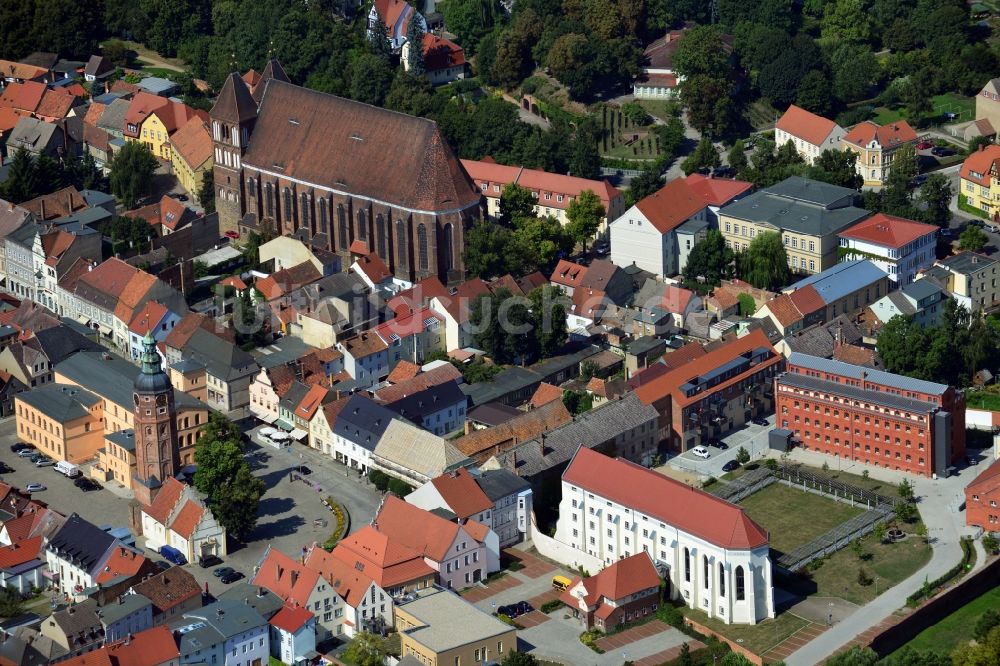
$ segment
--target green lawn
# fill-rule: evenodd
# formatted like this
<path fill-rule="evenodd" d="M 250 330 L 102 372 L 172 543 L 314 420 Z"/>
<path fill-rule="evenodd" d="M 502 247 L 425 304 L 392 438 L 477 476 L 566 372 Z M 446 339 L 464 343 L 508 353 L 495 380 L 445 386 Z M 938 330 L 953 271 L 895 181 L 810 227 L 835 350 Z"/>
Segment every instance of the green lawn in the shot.
<path fill-rule="evenodd" d="M 141 69 L 142 72 L 151 76 L 172 80 L 180 73 L 178 71 L 152 66 L 143 66 Z"/>
<path fill-rule="evenodd" d="M 954 122 L 962 122 L 974 119 L 975 115 L 975 98 L 963 96 L 955 93 L 947 93 L 932 97 L 931 102 L 932 108 L 936 116 L 942 116 L 947 112 L 957 113 L 957 116 Z"/>
<path fill-rule="evenodd" d="M 966 397 L 967 408 L 991 410 L 992 411 L 1000 411 L 1000 395 L 983 391 L 968 391 Z"/>
<path fill-rule="evenodd" d="M 782 586 L 807 595 L 838 597 L 859 605 L 868 603 L 876 597 L 876 590 L 880 594 L 911 575 L 925 565 L 931 556 L 931 548 L 922 538 L 911 536 L 900 542 L 889 544 L 876 543 L 875 538 L 870 535 L 862 540 L 864 550 L 870 557 L 865 560 L 860 560 L 850 547 L 842 549 L 824 560 L 818 569 L 810 572 L 811 583 L 798 579 L 790 581 Z M 863 567 L 871 579 L 878 578 L 877 584 L 863 586 L 858 583 L 858 570 Z M 907 526 L 906 531 L 913 533 L 915 526 Z"/>
<path fill-rule="evenodd" d="M 771 533 L 771 548 L 785 553 L 825 533 L 854 516 L 863 513 L 861 509 L 822 496 L 792 488 L 780 483 L 774 483 L 740 501 L 741 505 L 752 518 Z"/>
<path fill-rule="evenodd" d="M 669 120 L 673 116 L 670 112 L 672 108 L 677 108 L 677 102 L 672 102 L 657 100 L 636 100 L 650 115 L 665 121 Z"/>
<path fill-rule="evenodd" d="M 972 632 L 978 619 L 986 610 L 1000 608 L 1000 587 L 995 587 L 943 619 L 933 626 L 923 631 L 907 644 L 915 650 L 922 651 L 932 651 L 947 655 L 956 647 L 972 639 Z"/>
<path fill-rule="evenodd" d="M 830 460 L 830 470 L 825 470 L 802 465 L 801 470 L 810 472 L 870 491 L 891 497 L 896 497 L 898 492 L 894 484 L 858 474 L 836 470 L 836 460 Z"/>
<path fill-rule="evenodd" d="M 702 611 L 684 606 L 680 610 L 685 616 L 725 637 L 738 643 L 758 655 L 764 654 L 796 632 L 810 624 L 807 620 L 788 612 L 779 613 L 774 619 L 767 619 L 755 625 L 729 624 L 710 618 Z"/>
<path fill-rule="evenodd" d="M 905 117 L 905 113 L 903 109 L 889 109 L 888 107 L 875 107 L 875 114 L 876 114 L 872 120 L 879 125 L 883 125 L 906 118 Z"/>

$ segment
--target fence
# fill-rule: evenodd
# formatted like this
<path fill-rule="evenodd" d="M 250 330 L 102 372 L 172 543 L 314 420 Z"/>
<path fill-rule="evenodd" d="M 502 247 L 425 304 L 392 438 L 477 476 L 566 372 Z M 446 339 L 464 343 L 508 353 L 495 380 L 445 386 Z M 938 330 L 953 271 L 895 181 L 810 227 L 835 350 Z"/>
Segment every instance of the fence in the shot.
<path fill-rule="evenodd" d="M 803 470 L 799 467 L 786 465 L 775 472 L 781 479 L 787 481 L 791 484 L 800 485 L 807 489 L 813 489 L 833 496 L 838 499 L 848 499 L 854 502 L 866 504 L 870 509 L 886 503 L 893 507 L 898 502 L 899 498 L 887 496 L 849 484 L 837 481 L 831 478 Z"/>
<path fill-rule="evenodd" d="M 878 507 L 853 517 L 824 534 L 806 543 L 783 555 L 778 559 L 777 564 L 788 571 L 795 571 L 807 565 L 814 560 L 820 559 L 849 545 L 852 541 L 865 535 L 874 530 L 876 524 L 889 520 L 893 513 L 892 507 L 884 504 Z"/>
<path fill-rule="evenodd" d="M 742 500 L 778 480 L 767 467 L 760 467 L 746 473 L 734 480 L 717 486 L 709 491 L 718 497 L 733 503 L 737 503 Z"/>

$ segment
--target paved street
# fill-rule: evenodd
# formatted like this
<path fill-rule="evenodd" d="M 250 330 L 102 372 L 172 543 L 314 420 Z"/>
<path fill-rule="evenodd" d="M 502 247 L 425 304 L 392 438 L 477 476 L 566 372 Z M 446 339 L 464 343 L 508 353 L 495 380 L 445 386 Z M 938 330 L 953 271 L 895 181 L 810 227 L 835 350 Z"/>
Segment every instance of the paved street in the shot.
<path fill-rule="evenodd" d="M 287 451 L 266 447 L 267 459 L 253 465 L 255 475 L 265 480 L 267 490 L 261 502 L 258 524 L 248 545 L 234 545 L 230 539 L 231 554 L 224 559 L 226 564 L 251 577 L 255 566 L 270 545 L 294 556 L 314 541 L 323 543 L 334 528 L 333 516 L 320 501 L 330 494 L 347 508 L 351 518 L 353 531 L 367 524 L 374 515 L 380 500 L 378 491 L 355 473 L 348 473 L 345 468 L 304 445 L 296 444 Z M 104 490 L 85 493 L 74 486 L 73 482 L 50 467 L 35 468 L 28 459 L 19 458 L 10 451 L 10 445 L 16 441 L 13 418 L 0 421 L 0 459 L 14 468 L 15 474 L 4 475 L 4 481 L 23 488 L 27 483 L 40 482 L 48 488 L 34 495 L 56 510 L 68 514 L 75 511 L 96 525 L 128 526 L 128 508 L 132 494 L 119 485 L 108 482 Z M 211 572 L 192 563 L 185 566 L 203 585 L 208 581 L 210 592 L 219 593 L 221 585 Z M 303 464 L 310 468 L 309 483 L 290 480 L 290 472 Z M 263 447 L 252 443 L 247 450 L 254 453 Z M 326 526 L 320 527 L 314 524 L 315 519 L 326 519 Z M 156 553 L 146 552 L 154 559 L 161 559 Z M 145 541 L 140 537 L 136 544 L 142 547 Z"/>
<path fill-rule="evenodd" d="M 763 426 L 750 423 L 720 439 L 730 448 L 723 450 L 713 447 L 706 447 L 711 455 L 708 459 L 700 458 L 690 451 L 674 456 L 666 462 L 676 469 L 696 474 L 704 478 L 719 477 L 725 473 L 722 469 L 726 462 L 734 460 L 739 447 L 744 447 L 751 456 L 751 460 L 761 459 L 766 454 L 768 445 L 768 433 L 773 429 L 774 415 L 768 417 L 768 426 Z"/>

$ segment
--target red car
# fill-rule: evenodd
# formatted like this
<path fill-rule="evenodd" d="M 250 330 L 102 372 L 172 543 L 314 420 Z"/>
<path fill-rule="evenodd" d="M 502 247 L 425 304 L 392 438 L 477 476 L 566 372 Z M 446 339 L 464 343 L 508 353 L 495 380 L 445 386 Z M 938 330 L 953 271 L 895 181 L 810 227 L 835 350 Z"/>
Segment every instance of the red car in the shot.
<path fill-rule="evenodd" d="M 234 231 L 225 231 L 225 236 L 232 239 L 238 239 L 240 236 L 238 232 Z"/>
<path fill-rule="evenodd" d="M 919 150 L 924 150 L 932 148 L 934 144 L 930 141 L 922 141 L 916 144 L 916 148 Z"/>

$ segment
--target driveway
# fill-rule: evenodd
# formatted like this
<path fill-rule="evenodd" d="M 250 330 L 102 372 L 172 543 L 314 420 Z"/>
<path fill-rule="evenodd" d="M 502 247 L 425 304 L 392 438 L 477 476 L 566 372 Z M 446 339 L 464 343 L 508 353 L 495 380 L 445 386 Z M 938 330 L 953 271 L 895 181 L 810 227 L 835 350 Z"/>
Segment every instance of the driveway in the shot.
<path fill-rule="evenodd" d="M 719 477 L 725 473 L 722 468 L 728 462 L 735 459 L 737 451 L 743 446 L 751 456 L 751 460 L 757 460 L 765 456 L 768 449 L 768 434 L 773 428 L 775 416 L 767 417 L 768 425 L 764 426 L 750 423 L 728 434 L 720 439 L 730 448 L 726 450 L 706 446 L 710 454 L 708 459 L 698 457 L 690 450 L 670 458 L 666 463 L 676 469 L 695 474 L 704 479 L 710 477 Z"/>

